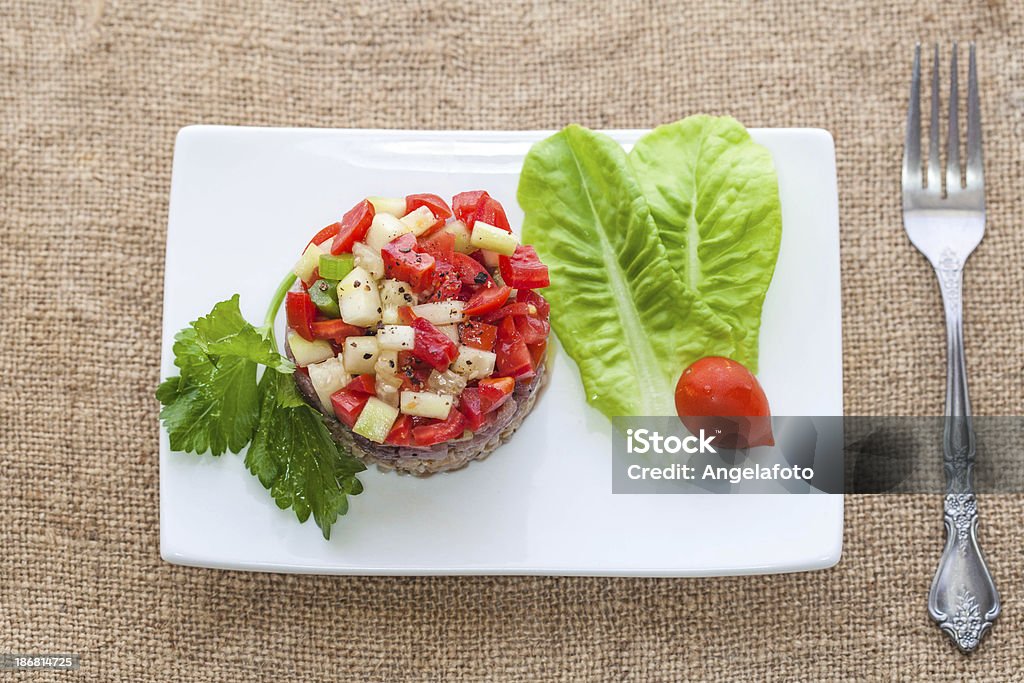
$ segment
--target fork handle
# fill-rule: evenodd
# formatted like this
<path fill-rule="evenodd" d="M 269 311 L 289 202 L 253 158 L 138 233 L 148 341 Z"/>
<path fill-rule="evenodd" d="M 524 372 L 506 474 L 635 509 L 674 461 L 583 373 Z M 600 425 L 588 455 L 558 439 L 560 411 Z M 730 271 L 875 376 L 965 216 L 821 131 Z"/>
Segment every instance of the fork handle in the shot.
<path fill-rule="evenodd" d="M 947 374 L 946 415 L 943 439 L 944 463 L 947 485 L 944 504 L 946 543 L 930 592 L 928 606 L 930 615 L 964 653 L 977 648 L 984 633 L 991 628 L 1001 609 L 1000 598 L 977 541 L 978 511 L 973 485 L 973 471 L 975 455 L 975 438 L 968 395 L 963 335 L 962 280 L 964 263 L 948 252 L 935 266 L 943 299 L 947 329 Z"/>

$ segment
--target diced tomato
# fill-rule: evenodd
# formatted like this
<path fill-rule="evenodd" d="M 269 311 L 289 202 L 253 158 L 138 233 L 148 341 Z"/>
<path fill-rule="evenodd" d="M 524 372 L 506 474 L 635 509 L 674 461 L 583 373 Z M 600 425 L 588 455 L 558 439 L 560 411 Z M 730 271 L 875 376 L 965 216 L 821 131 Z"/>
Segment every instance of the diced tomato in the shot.
<path fill-rule="evenodd" d="M 364 199 L 344 215 L 340 223 L 339 230 L 332 244 L 331 253 L 335 255 L 350 252 L 354 243 L 363 240 L 371 224 L 375 214 L 374 206 L 368 201 Z"/>
<path fill-rule="evenodd" d="M 406 196 L 406 213 L 412 212 L 421 206 L 426 206 L 431 212 L 437 220 L 427 231 L 432 231 L 444 225 L 446 219 L 452 216 L 452 212 L 445 201 L 440 197 L 434 194 L 414 194 Z"/>
<path fill-rule="evenodd" d="M 499 256 L 499 268 L 502 278 L 507 285 L 518 288 L 527 289 L 535 289 L 549 286 L 550 282 L 548 268 L 542 263 L 533 246 L 529 245 L 519 245 L 512 256 Z"/>
<path fill-rule="evenodd" d="M 427 237 L 421 236 L 418 240 L 418 250 L 431 255 L 437 260 L 452 263 L 453 261 L 455 238 L 454 234 L 447 232 L 440 232 Z"/>
<path fill-rule="evenodd" d="M 494 323 L 511 316 L 528 316 L 535 312 L 537 308 L 531 309 L 527 303 L 517 301 L 507 304 L 498 309 L 492 311 L 481 316 L 482 321 L 490 323 Z"/>
<path fill-rule="evenodd" d="M 474 320 L 471 320 L 460 324 L 460 338 L 463 345 L 487 351 L 493 351 L 497 335 L 497 327 L 489 324 Z"/>
<path fill-rule="evenodd" d="M 412 417 L 401 413 L 393 425 L 385 440 L 385 444 L 400 446 L 408 446 L 412 445 L 412 428 L 413 424 Z"/>
<path fill-rule="evenodd" d="M 528 345 L 534 369 L 536 369 L 541 363 L 545 354 L 547 346 L 547 342 L 545 339 L 544 341 Z"/>
<path fill-rule="evenodd" d="M 542 342 L 546 340 L 550 331 L 550 322 L 539 318 L 526 316 L 516 316 L 514 319 L 516 328 L 525 343 L 529 345 Z"/>
<path fill-rule="evenodd" d="M 452 265 L 444 261 L 437 261 L 435 267 L 431 289 L 431 293 L 427 300 L 429 302 L 435 302 L 449 300 L 454 298 L 461 293 L 462 285 L 458 273 Z"/>
<path fill-rule="evenodd" d="M 375 395 L 376 391 L 375 382 L 375 375 L 370 373 L 357 376 L 342 389 L 355 394 Z"/>
<path fill-rule="evenodd" d="M 485 286 L 477 291 L 467 302 L 464 309 L 464 315 L 481 315 L 500 308 L 508 299 L 512 291 L 510 287 L 506 286 L 497 287 L 493 286 L 489 287 Z"/>
<path fill-rule="evenodd" d="M 453 252 L 451 262 L 459 273 L 462 283 L 466 285 L 477 286 L 486 286 L 494 281 L 485 267 L 479 262 L 473 258 L 465 254 Z"/>
<path fill-rule="evenodd" d="M 496 376 L 502 376 L 526 379 L 533 376 L 534 368 L 529 350 L 516 328 L 512 317 L 505 317 L 499 327 L 496 348 Z"/>
<path fill-rule="evenodd" d="M 335 222 L 321 229 L 310 241 L 307 246 L 314 244 L 319 246 L 337 236 L 341 226 L 341 222 Z"/>
<path fill-rule="evenodd" d="M 418 318 L 411 323 L 414 330 L 414 346 L 412 350 L 413 355 L 429 364 L 440 372 L 445 371 L 458 355 L 458 347 L 451 339 L 426 319 Z"/>
<path fill-rule="evenodd" d="M 484 424 L 486 414 L 479 391 L 476 387 L 467 387 L 461 392 L 459 400 L 459 410 L 463 413 L 465 420 L 465 428 L 475 432 Z"/>
<path fill-rule="evenodd" d="M 412 428 L 413 440 L 417 446 L 429 446 L 444 442 L 462 435 L 465 427 L 465 417 L 459 410 L 453 407 L 449 412 L 448 418 L 443 421 L 438 421 Z"/>
<path fill-rule="evenodd" d="M 384 246 L 381 253 L 385 268 L 386 277 L 409 283 L 416 292 L 426 291 L 432 284 L 432 278 L 435 267 L 435 258 L 429 254 L 421 253 L 416 251 L 417 242 L 415 236 L 410 233 L 405 233 Z"/>
<path fill-rule="evenodd" d="M 511 228 L 502 205 L 496 200 L 489 196 L 486 196 L 482 198 L 474 216 L 473 223 L 480 221 L 484 222 L 511 233 Z M 472 229 L 472 225 L 468 223 L 466 225 Z"/>
<path fill-rule="evenodd" d="M 483 198 L 489 196 L 487 192 L 482 190 L 458 193 L 453 197 L 452 206 L 455 217 L 466 224 L 468 228 L 472 229 L 472 224 L 475 219 L 475 214 Z"/>
<path fill-rule="evenodd" d="M 412 323 L 417 317 L 410 306 L 400 306 L 397 310 L 398 319 L 400 324 L 411 325 Z"/>
<path fill-rule="evenodd" d="M 537 317 L 547 320 L 550 314 L 550 303 L 540 294 L 531 290 L 517 289 L 516 302 L 531 304 L 537 309 Z"/>
<path fill-rule="evenodd" d="M 354 426 L 359 416 L 371 396 L 362 394 L 351 392 L 346 389 L 342 389 L 331 395 L 331 401 L 336 415 L 339 420 L 350 428 Z"/>
<path fill-rule="evenodd" d="M 308 293 L 304 291 L 289 291 L 286 296 L 286 314 L 288 326 L 302 337 L 311 342 L 314 338 L 312 327 L 318 309 L 312 301 Z"/>
<path fill-rule="evenodd" d="M 363 329 L 346 323 L 340 319 L 316 321 L 311 323 L 311 328 L 312 334 L 315 339 L 326 339 L 335 341 L 341 343 L 349 336 L 359 336 L 363 335 Z"/>
<path fill-rule="evenodd" d="M 510 377 L 493 377 L 480 380 L 477 387 L 484 412 L 492 412 L 506 402 L 513 392 L 515 387 L 515 380 Z"/>

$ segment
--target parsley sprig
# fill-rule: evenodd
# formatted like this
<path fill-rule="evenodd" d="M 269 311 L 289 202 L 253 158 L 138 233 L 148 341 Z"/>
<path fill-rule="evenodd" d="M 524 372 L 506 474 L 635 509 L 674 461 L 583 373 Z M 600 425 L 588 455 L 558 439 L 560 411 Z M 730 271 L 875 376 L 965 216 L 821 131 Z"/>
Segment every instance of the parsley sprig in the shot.
<path fill-rule="evenodd" d="M 179 375 L 163 380 L 155 393 L 162 406 L 160 416 L 169 435 L 171 450 L 218 456 L 227 451 L 238 453 L 249 444 L 245 459 L 246 468 L 269 490 L 280 509 L 292 508 L 300 522 L 305 522 L 311 514 L 327 540 L 335 520 L 348 511 L 348 496 L 360 494 L 363 487 L 355 475 L 366 467 L 332 439 L 321 415 L 301 398 L 293 382 L 294 365 L 277 351 L 272 327 L 282 300 L 296 278 L 292 274 L 282 282 L 270 306 L 262 328 L 253 327 L 241 314 L 238 294 L 215 305 L 208 315 L 199 318 L 176 335 L 173 350 Z M 258 375 L 261 365 L 264 369 L 261 379 Z"/>

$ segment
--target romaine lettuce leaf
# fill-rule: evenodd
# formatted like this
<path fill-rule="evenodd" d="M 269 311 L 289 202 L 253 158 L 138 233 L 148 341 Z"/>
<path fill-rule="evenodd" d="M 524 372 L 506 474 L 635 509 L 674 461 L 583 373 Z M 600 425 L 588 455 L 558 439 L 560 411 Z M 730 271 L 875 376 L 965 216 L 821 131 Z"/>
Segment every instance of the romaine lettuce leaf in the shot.
<path fill-rule="evenodd" d="M 741 124 L 730 117 L 694 116 L 656 128 L 638 141 L 627 157 L 646 199 L 672 267 L 686 288 L 731 328 L 736 349 L 731 357 L 756 373 L 762 305 L 774 271 L 781 237 L 781 208 L 776 175 L 769 150 L 754 142 Z"/>
<path fill-rule="evenodd" d="M 729 326 L 717 317 L 685 287 L 671 265 L 647 205 L 621 146 L 609 137 L 577 126 L 571 126 L 534 145 L 524 161 L 517 198 L 525 213 L 523 240 L 534 245 L 551 270 L 551 286 L 544 291 L 552 306 L 551 321 L 563 345 L 579 366 L 588 401 L 607 415 L 673 415 L 673 387 L 684 366 L 708 353 L 729 356 L 733 351 Z"/>

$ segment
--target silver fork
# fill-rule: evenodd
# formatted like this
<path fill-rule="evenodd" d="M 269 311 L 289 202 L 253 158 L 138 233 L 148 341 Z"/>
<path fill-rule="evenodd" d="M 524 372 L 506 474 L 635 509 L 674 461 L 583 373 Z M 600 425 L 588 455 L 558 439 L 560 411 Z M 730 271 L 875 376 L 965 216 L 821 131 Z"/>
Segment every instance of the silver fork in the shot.
<path fill-rule="evenodd" d="M 928 603 L 929 614 L 964 653 L 974 650 L 1001 610 L 999 595 L 977 542 L 978 513 L 973 484 L 975 440 L 967 388 L 962 322 L 962 275 L 965 262 L 984 235 L 985 214 L 979 98 L 974 44 L 970 45 L 967 122 L 967 153 L 966 174 L 961 175 L 958 117 L 957 53 L 954 43 L 952 57 L 944 193 L 940 176 L 939 109 L 939 46 L 934 47 L 927 175 L 922 179 L 920 84 L 920 44 L 915 49 L 902 174 L 903 224 L 912 243 L 930 261 L 938 278 L 947 325 L 947 358 L 946 415 L 943 442 L 947 486 L 944 502 L 944 518 L 947 538 L 939 566 L 931 587 Z"/>

